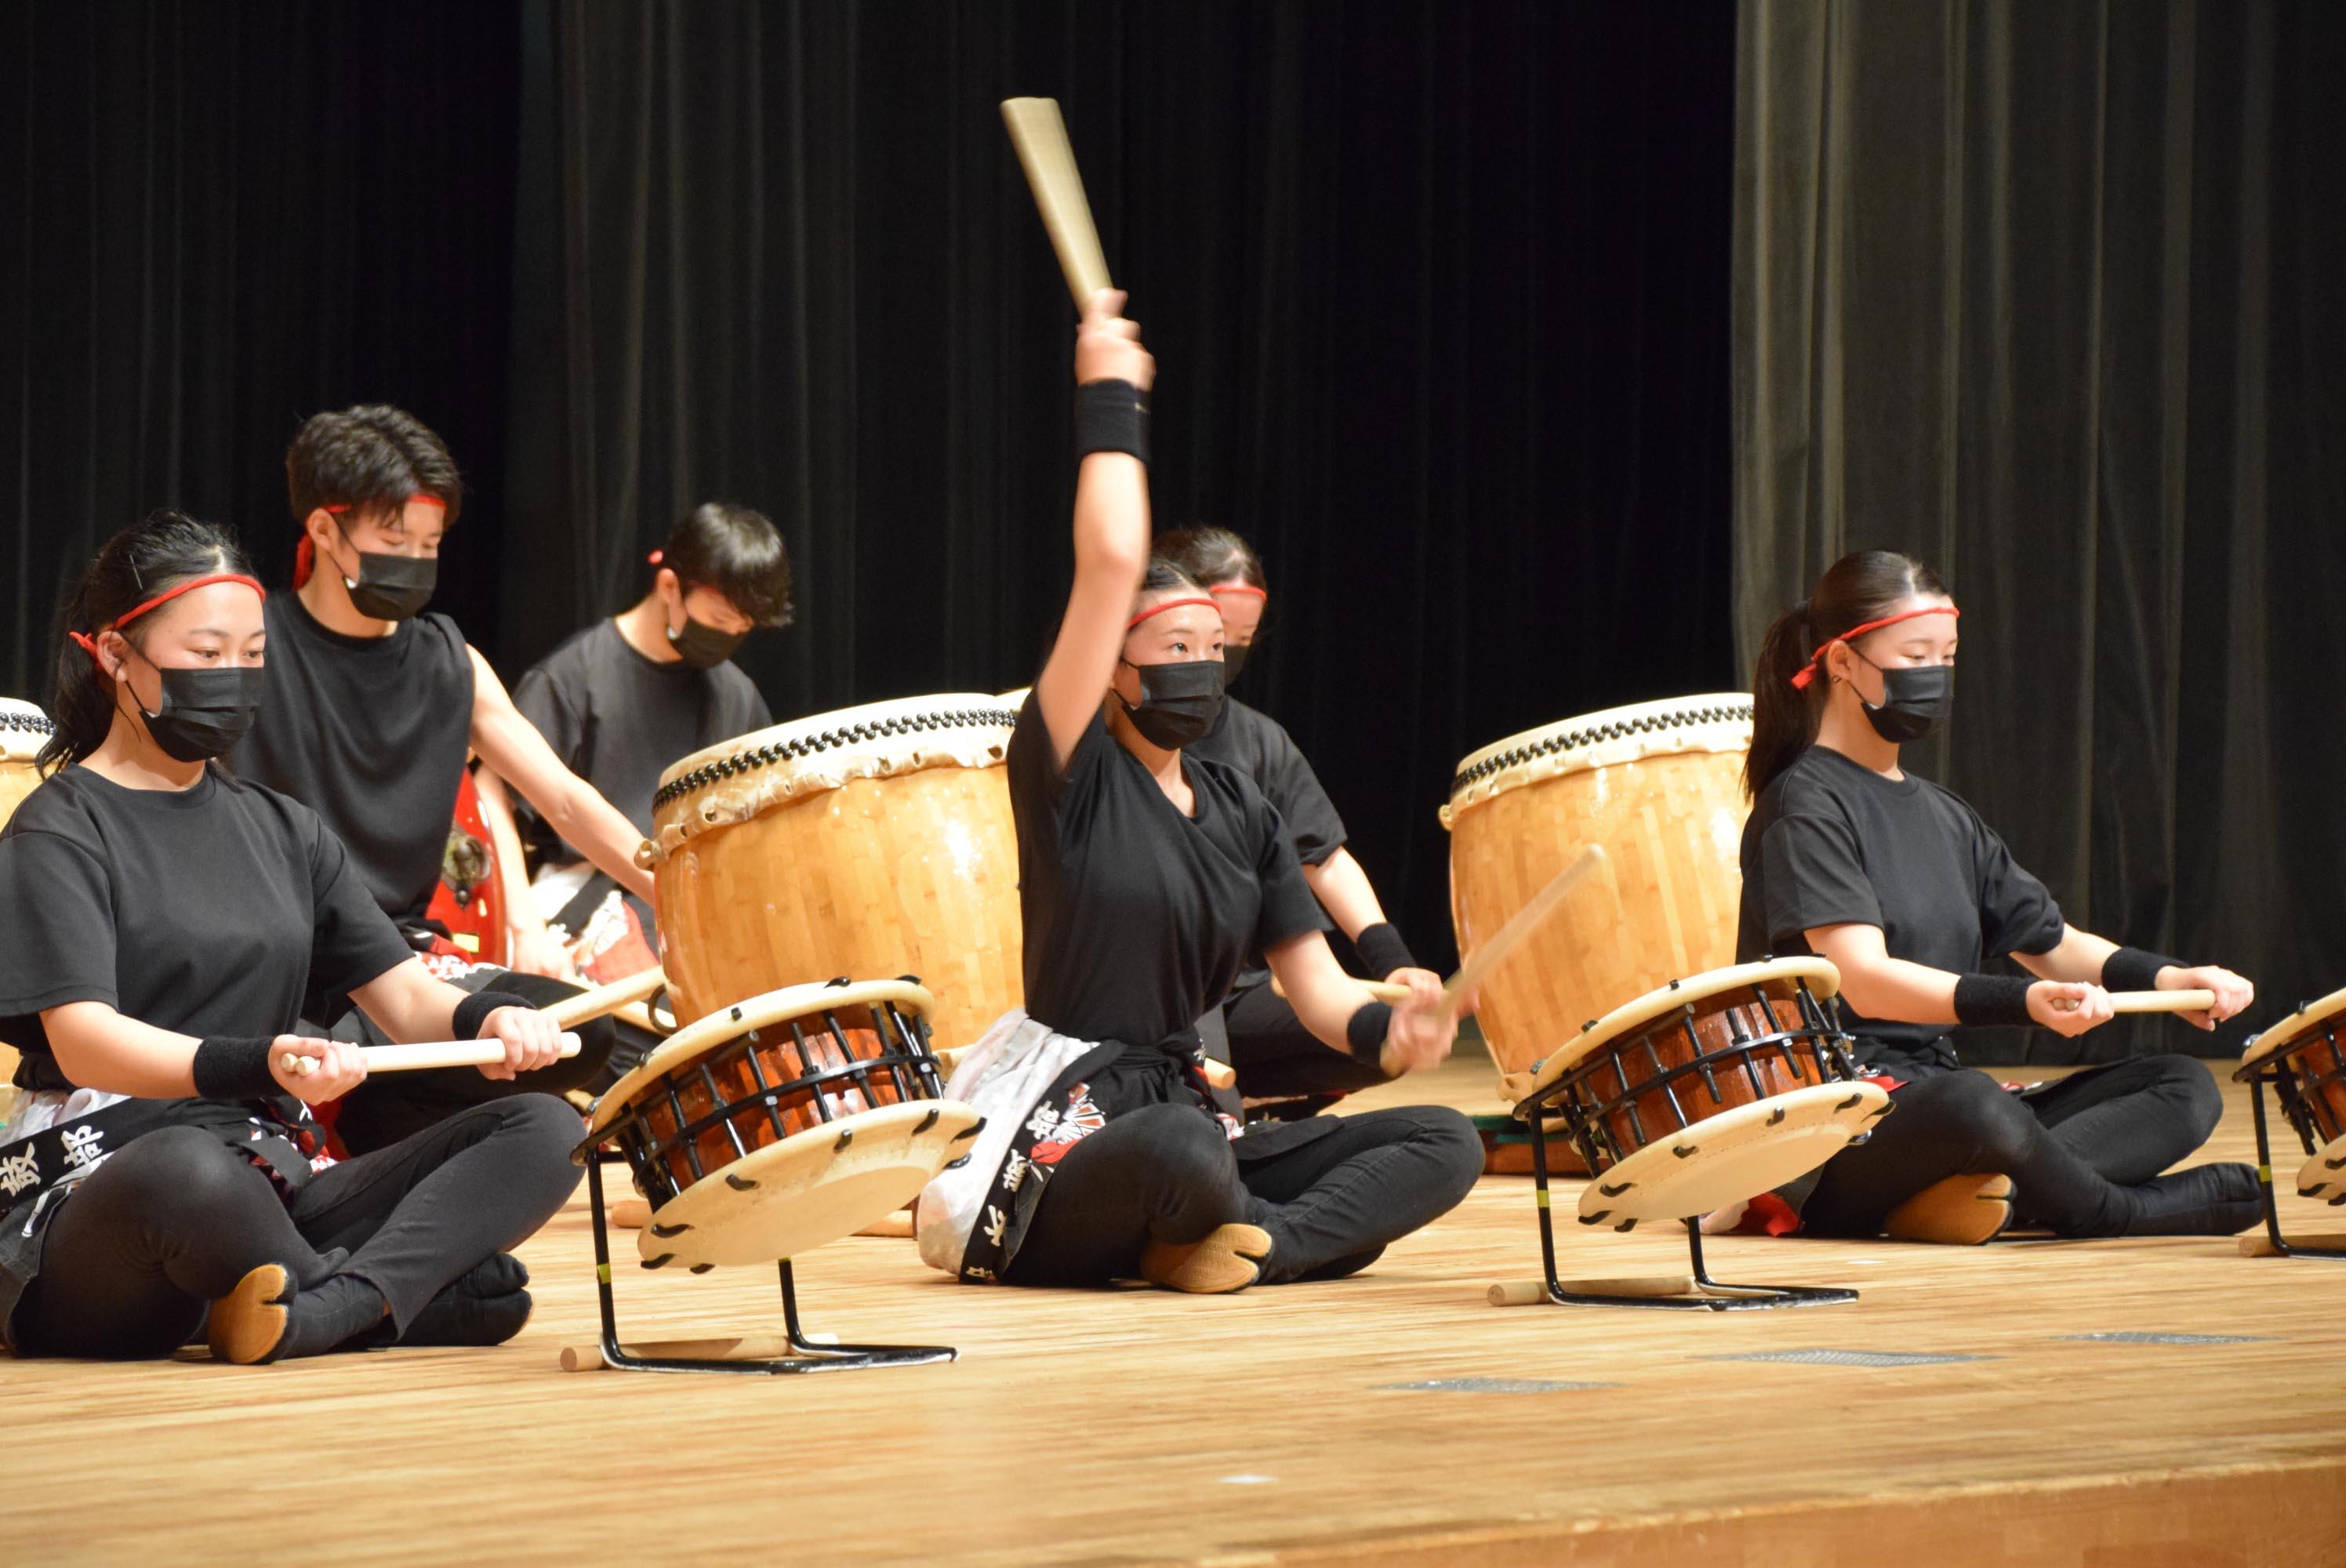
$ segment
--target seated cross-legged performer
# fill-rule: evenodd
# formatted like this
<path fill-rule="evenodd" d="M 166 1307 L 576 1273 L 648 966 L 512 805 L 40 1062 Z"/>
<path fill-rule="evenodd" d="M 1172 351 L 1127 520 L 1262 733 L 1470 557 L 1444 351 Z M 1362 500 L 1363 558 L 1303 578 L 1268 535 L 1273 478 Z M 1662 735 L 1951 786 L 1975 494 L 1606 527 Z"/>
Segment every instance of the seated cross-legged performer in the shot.
<path fill-rule="evenodd" d="M 446 616 L 422 613 L 436 581 L 438 547 L 462 498 L 456 468 L 436 435 L 403 410 L 372 405 L 312 416 L 298 433 L 285 459 L 292 514 L 301 531 L 293 593 L 272 596 L 266 607 L 270 648 L 259 720 L 227 759 L 233 771 L 310 806 L 349 847 L 354 865 L 377 901 L 440 975 L 469 988 L 490 984 L 545 1004 L 577 990 L 560 982 L 481 967 L 427 921 L 468 751 L 518 790 L 562 836 L 623 887 L 648 899 L 652 881 L 632 859 L 641 838 L 633 824 L 565 766 L 513 704 L 495 671 Z M 514 1083 L 493 1083 L 470 1071 L 382 1074 L 346 1100 L 335 1130 L 352 1151 L 384 1146 L 486 1096 L 532 1090 L 558 1093 L 593 1081 L 614 1048 L 612 1025 L 601 1020 L 581 1029 L 582 1054 Z M 364 1019 L 353 1014 L 343 1027 L 363 1034 Z"/>
<path fill-rule="evenodd" d="M 324 1158 L 301 1099 L 333 1095 L 363 1081 L 366 1064 L 352 1044 L 297 1034 L 299 1018 L 328 996 L 352 996 L 393 1039 L 494 1038 L 505 1055 L 489 1072 L 509 1082 L 556 1059 L 560 1034 L 514 994 L 464 992 L 432 977 L 369 892 L 343 846 L 310 809 L 209 764 L 252 720 L 268 648 L 260 586 L 223 532 L 165 512 L 118 535 L 103 548 L 69 602 L 45 778 L 0 831 L 0 1038 L 19 1050 L 20 1100 L 0 1142 L 0 1331 L 17 1355 L 159 1358 L 203 1332 L 217 1357 L 243 1363 L 385 1344 L 495 1344 L 517 1332 L 531 1311 L 525 1268 L 507 1253 L 559 1208 L 576 1183 L 577 1116 L 557 1098 L 523 1094 L 469 1107 L 382 1150 L 338 1164 Z"/>
<path fill-rule="evenodd" d="M 1759 657 L 1747 784 L 1755 800 L 1743 837 L 1739 959 L 1816 952 L 1840 970 L 1841 1014 L 1863 1070 L 1891 1085 L 1892 1108 L 1866 1142 L 1837 1155 L 1813 1177 L 1742 1217 L 1780 1231 L 1794 1223 L 1811 1234 L 1979 1242 L 2014 1219 L 2073 1237 L 2235 1233 L 2260 1217 L 2254 1167 L 2218 1163 L 2161 1174 L 2201 1147 L 2221 1115 L 2221 1098 L 2208 1069 L 2188 1056 L 2156 1055 L 2091 1069 L 2016 1094 L 1959 1064 L 1950 1032 L 1964 1025 L 2034 1025 L 2075 1037 L 2111 1017 L 2108 991 L 2209 990 L 2214 1007 L 2187 1019 L 2205 1029 L 2249 1005 L 2254 989 L 2240 975 L 2124 947 L 2068 924 L 2050 894 L 1965 801 L 1900 768 L 1900 748 L 1943 724 L 1952 705 L 1959 613 L 1935 573 L 1911 556 L 1879 550 L 1847 555 L 1824 575 L 1811 597 L 1771 626 Z M 2029 976 L 1984 972 L 1989 961 L 2009 955 Z"/>
<path fill-rule="evenodd" d="M 789 624 L 791 570 L 785 545 L 770 520 L 749 507 L 709 502 L 678 520 L 652 560 L 649 589 L 633 606 L 574 635 L 521 677 L 513 688 L 514 706 L 543 734 L 557 758 L 630 820 L 639 835 L 650 837 L 659 775 L 678 759 L 709 746 L 769 726 L 774 721 L 755 683 L 730 660 L 738 646 L 755 629 Z M 627 895 L 532 809 L 509 808 L 501 780 L 484 768 L 480 778 L 484 816 L 514 809 L 518 832 L 538 863 L 534 881 L 517 866 L 501 866 L 516 943 L 514 968 L 563 976 L 573 961 L 598 982 L 650 967 L 658 946 L 653 911 Z"/>
<path fill-rule="evenodd" d="M 1403 983 L 1419 968 L 1402 935 L 1388 918 L 1364 870 L 1348 849 L 1345 826 L 1311 767 L 1281 725 L 1246 702 L 1228 697 L 1211 730 L 1187 748 L 1187 755 L 1227 763 L 1250 776 L 1280 814 L 1312 894 L 1375 976 Z M 1220 1008 L 1239 1092 L 1274 1115 L 1317 1109 L 1351 1092 L 1386 1081 L 1379 1062 L 1323 1044 L 1275 990 L 1258 955 L 1239 976 Z M 1225 682 L 1237 679 L 1267 611 L 1267 582 L 1257 553 L 1242 537 L 1227 529 L 1197 525 L 1160 535 L 1155 551 L 1207 589 L 1223 620 Z"/>
<path fill-rule="evenodd" d="M 1351 1274 L 1460 1201 L 1480 1174 L 1480 1145 L 1465 1117 L 1444 1107 L 1415 1107 L 1239 1128 L 1211 1108 L 1193 1023 L 1224 995 L 1250 951 L 1262 951 L 1303 1019 L 1322 1039 L 1422 1067 L 1444 1057 L 1455 1034 L 1432 976 L 1419 972 L 1402 1005 L 1379 1003 L 1333 961 L 1319 911 L 1274 809 L 1243 772 L 1186 754 L 1221 703 L 1220 616 L 1199 587 L 1149 555 L 1143 397 L 1154 369 L 1116 294 L 1102 294 L 1084 320 L 1076 348 L 1078 452 L 1075 583 L 1055 645 L 1015 723 L 1006 761 L 1020 853 L 1026 1008 L 1000 1020 L 958 1066 L 949 1094 L 977 1105 L 991 1119 L 967 1163 L 924 1192 L 917 1223 L 923 1259 L 968 1281 L 1083 1286 L 1137 1277 L 1172 1288 L 1204 1292 Z"/>

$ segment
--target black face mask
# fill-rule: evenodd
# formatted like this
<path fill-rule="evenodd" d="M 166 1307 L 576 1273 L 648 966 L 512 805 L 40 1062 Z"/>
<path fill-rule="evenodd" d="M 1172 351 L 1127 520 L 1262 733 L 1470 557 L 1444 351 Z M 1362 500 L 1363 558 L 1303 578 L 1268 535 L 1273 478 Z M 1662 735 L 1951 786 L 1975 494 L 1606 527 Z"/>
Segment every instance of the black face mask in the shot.
<path fill-rule="evenodd" d="M 150 737 L 166 755 L 180 762 L 200 762 L 224 754 L 234 748 L 253 726 L 263 694 L 264 672 L 260 667 L 183 668 L 156 667 L 161 678 L 159 712 L 148 713 L 139 705 Z"/>
<path fill-rule="evenodd" d="M 353 607 L 362 615 L 379 620 L 399 621 L 413 617 L 429 603 L 436 585 L 437 559 L 360 550 L 360 573 L 354 583 L 347 575 L 343 578 Z"/>
<path fill-rule="evenodd" d="M 696 669 L 707 670 L 725 663 L 745 639 L 746 634 L 727 633 L 694 618 L 688 612 L 682 630 L 668 629 L 668 640 L 672 649 L 685 664 Z"/>
<path fill-rule="evenodd" d="M 1225 687 L 1239 678 L 1246 665 L 1251 645 L 1226 643 L 1223 651 L 1223 684 Z"/>
<path fill-rule="evenodd" d="M 1879 736 L 1896 745 L 1925 738 L 1945 722 L 1951 714 L 1954 682 L 1953 665 L 1887 667 L 1874 665 L 1883 677 L 1883 702 L 1879 706 L 1859 699 L 1869 722 Z"/>
<path fill-rule="evenodd" d="M 1137 705 L 1124 702 L 1120 693 L 1117 698 L 1137 730 L 1152 744 L 1167 750 L 1178 750 L 1203 738 L 1212 730 L 1223 708 L 1224 664 L 1210 659 L 1137 666 L 1144 699 Z"/>

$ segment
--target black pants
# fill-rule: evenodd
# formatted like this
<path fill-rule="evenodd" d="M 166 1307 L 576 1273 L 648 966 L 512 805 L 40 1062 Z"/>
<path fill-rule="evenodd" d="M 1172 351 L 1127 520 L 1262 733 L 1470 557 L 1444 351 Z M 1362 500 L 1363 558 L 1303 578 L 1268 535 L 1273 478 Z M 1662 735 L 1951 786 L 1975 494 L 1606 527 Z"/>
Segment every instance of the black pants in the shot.
<path fill-rule="evenodd" d="M 305 1288 L 343 1272 L 363 1278 L 382 1292 L 401 1331 L 440 1289 L 484 1259 L 517 1246 L 561 1207 L 583 1174 L 569 1156 L 581 1136 L 579 1115 L 558 1098 L 523 1095 L 469 1109 L 393 1147 L 335 1166 L 310 1179 L 289 1208 L 262 1170 L 209 1129 L 180 1126 L 148 1134 L 110 1156 L 63 1201 L 46 1235 L 40 1271 L 18 1304 L 11 1325 L 20 1354 L 142 1359 L 168 1355 L 201 1328 L 209 1300 L 228 1294 L 252 1268 L 282 1263 Z"/>
<path fill-rule="evenodd" d="M 345 1098 L 334 1131 L 352 1155 L 384 1149 L 469 1107 L 527 1094 L 560 1095 L 597 1081 L 617 1045 L 617 1025 L 607 1017 L 575 1028 L 581 1044 L 580 1054 L 508 1080 L 492 1080 L 472 1067 L 382 1074 L 367 1080 Z M 551 978 L 488 969 L 467 977 L 464 989 L 510 992 L 543 1007 L 580 993 L 579 988 Z M 333 1030 L 334 1037 L 374 1045 L 388 1040 L 355 1009 Z"/>
<path fill-rule="evenodd" d="M 1465 1116 L 1443 1107 L 1414 1106 L 1331 1119 L 1332 1129 L 1265 1157 L 1242 1160 L 1218 1124 L 1193 1105 L 1165 1103 L 1129 1111 L 1074 1146 L 1059 1162 L 1006 1276 L 1013 1284 L 1090 1285 L 1138 1277 L 1139 1257 L 1148 1242 L 1195 1243 L 1225 1223 L 1254 1223 L 1270 1233 L 1275 1246 L 1263 1278 L 1266 1284 L 1341 1276 L 1369 1266 L 1389 1242 L 1421 1227 L 1460 1203 L 1482 1172 L 1481 1142 Z"/>
<path fill-rule="evenodd" d="M 2148 1181 L 2202 1145 L 2221 1115 L 2221 1095 L 2207 1068 L 2191 1057 L 2161 1054 L 2082 1072 L 2025 1095 L 2014 1095 L 1981 1073 L 1963 1071 L 1925 1078 L 1894 1091 L 1892 1110 L 1866 1142 L 1829 1160 L 1801 1214 L 1803 1229 L 1827 1236 L 1875 1236 L 1892 1207 L 1949 1176 L 2003 1173 L 2014 1179 L 2017 1217 L 2068 1236 L 2116 1235 L 2126 1229 L 2137 1208 L 2127 1189 Z"/>
<path fill-rule="evenodd" d="M 1301 1023 L 1290 1004 L 1266 983 L 1232 994 L 1222 1010 L 1240 1095 L 1259 1098 L 1342 1095 L 1387 1081 L 1379 1065 L 1322 1044 Z"/>

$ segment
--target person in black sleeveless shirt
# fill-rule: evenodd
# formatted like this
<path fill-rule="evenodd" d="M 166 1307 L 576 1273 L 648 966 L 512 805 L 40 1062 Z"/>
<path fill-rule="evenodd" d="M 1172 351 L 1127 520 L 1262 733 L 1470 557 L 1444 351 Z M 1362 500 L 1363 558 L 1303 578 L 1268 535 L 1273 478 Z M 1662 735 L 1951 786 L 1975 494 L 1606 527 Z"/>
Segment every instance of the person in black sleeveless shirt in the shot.
<path fill-rule="evenodd" d="M 1399 930 L 1388 920 L 1372 883 L 1349 849 L 1343 822 L 1308 761 L 1281 726 L 1245 702 L 1228 697 L 1213 729 L 1188 748 L 1188 755 L 1225 762 L 1249 774 L 1275 806 L 1289 831 L 1308 885 L 1372 974 L 1402 983 L 1419 967 Z M 1331 1049 L 1317 1038 L 1270 985 L 1269 972 L 1257 957 L 1240 975 L 1219 1009 L 1240 1091 L 1260 1111 L 1278 1115 L 1322 1107 L 1346 1094 L 1386 1080 L 1379 1063 Z M 1236 681 L 1260 631 L 1269 595 L 1259 555 L 1242 537 L 1225 528 L 1193 525 L 1160 536 L 1156 551 L 1205 587 L 1219 612 L 1224 626 L 1226 681 Z"/>
<path fill-rule="evenodd" d="M 513 690 L 515 707 L 541 732 L 557 758 L 626 815 L 645 839 L 653 834 L 653 804 L 660 775 L 676 761 L 703 748 L 770 726 L 772 716 L 756 685 L 730 658 L 752 629 L 789 624 L 791 570 L 784 543 L 770 520 L 747 506 L 707 502 L 678 521 L 652 557 L 651 588 L 635 605 L 572 636 L 522 676 Z M 530 808 L 512 808 L 495 771 L 484 768 L 478 778 L 484 818 L 507 814 L 537 865 L 535 885 L 519 864 L 501 865 L 517 970 L 562 976 L 623 944 L 617 965 L 594 970 L 605 982 L 650 965 L 657 936 L 651 906 L 623 894 Z M 569 950 L 593 938 L 594 946 L 583 953 Z"/>
<path fill-rule="evenodd" d="M 301 1097 L 333 1095 L 364 1080 L 365 1063 L 351 1044 L 299 1035 L 300 1015 L 348 994 L 401 1040 L 480 1036 L 501 1043 L 505 1080 L 553 1060 L 561 1038 L 551 1022 L 509 993 L 467 993 L 432 978 L 372 899 L 347 850 L 308 808 L 209 764 L 249 726 L 260 696 L 265 630 L 260 587 L 220 531 L 168 512 L 118 535 L 103 549 L 66 611 L 75 636 L 61 657 L 46 777 L 0 833 L 0 1037 L 23 1054 L 15 1081 L 26 1092 L 0 1135 L 0 1332 L 18 1355 L 163 1357 L 203 1329 L 217 1357 L 243 1363 L 384 1344 L 492 1344 L 518 1331 L 531 1309 L 525 1269 L 506 1253 L 553 1215 L 575 1187 L 578 1116 L 556 1098 L 522 1095 L 475 1107 L 385 1150 L 338 1164 L 323 1158 Z"/>
<path fill-rule="evenodd" d="M 1307 1023 L 1325 1039 L 1412 1067 L 1441 1061 L 1455 1034 L 1429 975 L 1398 1009 L 1377 1002 L 1337 967 L 1321 933 L 1322 921 L 1276 811 L 1245 774 L 1184 751 L 1209 726 L 1221 699 L 1220 618 L 1198 586 L 1148 556 L 1144 395 L 1154 369 L 1116 294 L 1102 294 L 1086 316 L 1076 350 L 1079 473 L 1075 512 L 1076 580 L 1056 644 L 1015 724 L 1006 760 L 1020 854 L 1026 1014 L 1057 1036 L 1095 1044 L 1076 1064 L 1081 1082 L 1056 1085 L 1023 1115 L 1028 1141 L 1002 1161 L 999 1204 L 961 1262 L 962 1278 L 1033 1284 L 1096 1284 L 1135 1276 L 1173 1288 L 1209 1291 L 1358 1271 L 1394 1239 L 1454 1207 L 1480 1174 L 1480 1145 L 1463 1115 L 1434 1106 L 1261 1126 L 1239 1136 L 1207 1099 L 1193 1022 L 1226 993 L 1250 951 L 1261 950 Z"/>
<path fill-rule="evenodd" d="M 1899 747 L 1935 729 L 1951 708 L 1959 612 L 1927 565 L 1892 552 L 1848 555 L 1826 574 L 1810 600 L 1775 622 L 1761 648 L 1755 682 L 1755 732 L 1746 778 L 1755 803 L 1743 834 L 1739 961 L 1811 952 L 1830 959 L 1841 973 L 1841 1013 L 1866 1070 L 1892 1085 L 1892 1110 L 1865 1143 L 1840 1154 L 1793 1192 L 1800 1227 L 1817 1234 L 1985 1241 L 2014 1218 L 2068 1236 L 2234 1233 L 2260 1214 L 2254 1167 L 2215 1164 L 2161 1175 L 2203 1145 L 2220 1115 L 2220 1095 L 2202 1064 L 2179 1054 L 2132 1059 L 2014 1094 L 1960 1064 L 1949 1031 L 1964 1025 L 2032 1024 L 2074 1037 L 2110 1018 L 2108 990 L 2209 990 L 2214 1007 L 2186 1018 L 2205 1029 L 2249 1005 L 2254 989 L 2239 975 L 2123 947 L 2068 924 L 2050 894 L 1963 799 L 1900 769 Z M 1989 972 L 1990 962 L 2008 956 L 2029 975 Z"/>
<path fill-rule="evenodd" d="M 575 985 L 475 965 L 427 922 L 468 750 L 533 801 L 559 832 L 625 888 L 648 899 L 651 877 L 633 862 L 640 837 L 631 823 L 565 766 L 513 704 L 497 675 L 445 616 L 422 614 L 435 581 L 440 540 L 461 504 L 461 484 L 444 445 L 413 416 L 385 406 L 363 406 L 311 417 L 286 458 L 291 507 L 302 531 L 292 593 L 272 597 L 266 609 L 270 645 L 260 719 L 226 760 L 235 773 L 309 805 L 344 842 L 378 903 L 441 975 L 469 986 L 495 985 L 543 1003 L 576 993 Z M 353 1150 L 385 1146 L 467 1105 L 516 1089 L 462 1070 L 370 1080 L 345 1105 L 335 1130 Z M 582 1029 L 579 1056 L 536 1073 L 522 1087 L 556 1093 L 593 1081 L 614 1049 L 613 1026 L 601 1020 Z M 344 1033 L 367 1037 L 363 1014 L 351 1015 Z"/>

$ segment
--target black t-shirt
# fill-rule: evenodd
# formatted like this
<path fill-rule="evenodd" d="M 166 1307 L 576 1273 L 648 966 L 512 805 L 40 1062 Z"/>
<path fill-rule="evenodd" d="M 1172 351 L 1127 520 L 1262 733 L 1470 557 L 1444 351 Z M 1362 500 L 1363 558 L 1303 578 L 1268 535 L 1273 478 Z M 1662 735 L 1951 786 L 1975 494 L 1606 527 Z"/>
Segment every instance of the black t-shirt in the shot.
<path fill-rule="evenodd" d="M 629 647 L 615 622 L 606 619 L 571 636 L 522 677 L 512 693 L 517 708 L 543 733 L 556 754 L 648 837 L 653 830 L 653 803 L 660 774 L 679 759 L 709 746 L 771 725 L 773 718 L 753 681 L 729 661 L 704 671 L 679 661 L 658 664 Z M 567 864 L 584 859 L 517 799 L 515 812 L 532 846 L 554 864 Z"/>
<path fill-rule="evenodd" d="M 15 1080 L 26 1088 L 65 1088 L 38 1013 L 78 1000 L 107 1003 L 127 1017 L 186 1034 L 251 1037 L 292 1032 L 301 1016 L 325 1016 L 328 1003 L 411 958 L 409 944 L 375 904 L 343 846 L 311 809 L 271 790 L 211 769 L 188 791 L 128 789 L 77 765 L 51 777 L 26 798 L 0 839 L 0 1038 L 25 1054 Z"/>
<path fill-rule="evenodd" d="M 1180 1034 L 1227 992 L 1248 953 L 1327 926 L 1276 810 L 1250 779 L 1229 766 L 1185 753 L 1183 769 L 1195 799 L 1195 816 L 1184 817 L 1142 765 L 1095 715 L 1061 774 L 1053 766 L 1051 741 L 1038 702 L 1030 697 L 1019 713 L 1006 757 L 1009 784 L 1019 843 L 1026 1009 L 1031 1016 L 1072 1037 L 1148 1046 Z"/>
<path fill-rule="evenodd" d="M 1215 727 L 1204 738 L 1185 749 L 1185 755 L 1229 764 L 1250 777 L 1280 813 L 1301 864 L 1321 865 L 1346 841 L 1347 834 L 1340 816 L 1311 766 L 1281 726 L 1251 706 L 1227 698 Z"/>
<path fill-rule="evenodd" d="M 1957 973 L 1981 972 L 1987 959 L 2052 951 L 2064 935 L 2064 916 L 2045 885 L 2015 862 L 2005 845 L 1968 804 L 1950 791 L 1912 774 L 1892 782 L 1827 746 L 1811 746 L 1762 791 L 1744 829 L 1740 857 L 1743 881 L 1738 944 L 1738 961 L 1810 952 L 1805 931 L 1841 922 L 1881 928 L 1889 956 Z M 1841 1010 L 1850 1031 L 1868 1043 L 1869 1062 L 1953 1069 L 1958 1064 L 1944 1025 L 1868 1020 L 1844 1004 Z"/>
<path fill-rule="evenodd" d="M 475 678 L 464 637 L 448 616 L 430 613 L 402 623 L 388 637 L 350 637 L 318 624 L 292 592 L 268 599 L 264 700 L 256 725 L 228 759 L 233 771 L 311 807 L 342 842 L 380 908 L 404 925 L 419 924 L 438 884 L 472 728 Z"/>

